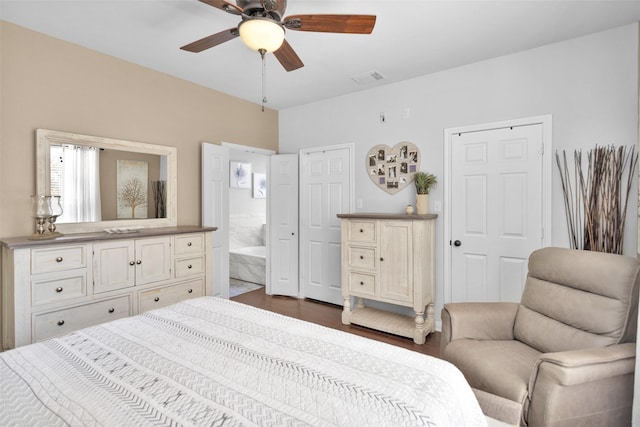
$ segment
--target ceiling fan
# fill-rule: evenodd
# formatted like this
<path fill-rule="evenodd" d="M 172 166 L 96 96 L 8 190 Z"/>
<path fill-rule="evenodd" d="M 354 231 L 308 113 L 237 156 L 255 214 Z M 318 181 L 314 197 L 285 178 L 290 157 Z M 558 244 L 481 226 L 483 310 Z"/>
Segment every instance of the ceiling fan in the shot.
<path fill-rule="evenodd" d="M 236 0 L 236 5 L 225 0 L 198 0 L 204 3 L 231 14 L 241 16 L 241 21 L 237 27 L 230 28 L 183 46 L 179 49 L 191 52 L 200 52 L 238 37 L 250 48 L 259 52 L 263 58 L 265 53 L 272 52 L 286 71 L 292 71 L 305 66 L 284 36 L 286 29 L 300 31 L 357 34 L 370 34 L 375 24 L 376 16 L 370 15 L 316 14 L 293 15 L 283 18 L 288 0 Z"/>

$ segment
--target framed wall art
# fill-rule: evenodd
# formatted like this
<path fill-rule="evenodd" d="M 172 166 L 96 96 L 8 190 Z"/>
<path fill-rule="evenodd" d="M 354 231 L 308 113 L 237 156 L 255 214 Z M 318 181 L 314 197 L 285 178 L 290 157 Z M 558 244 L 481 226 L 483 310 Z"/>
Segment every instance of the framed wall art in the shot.
<path fill-rule="evenodd" d="M 229 170 L 230 175 L 229 184 L 230 188 L 245 188 L 247 189 L 251 188 L 251 164 L 246 162 L 230 161 L 230 165 Z"/>
<path fill-rule="evenodd" d="M 117 218 L 120 219 L 148 218 L 147 208 L 148 172 L 148 163 L 145 161 L 127 160 L 117 160 Z"/>
<path fill-rule="evenodd" d="M 267 187 L 266 182 L 266 174 L 262 173 L 253 173 L 253 198 L 266 198 Z"/>
<path fill-rule="evenodd" d="M 409 142 L 401 142 L 392 147 L 382 144 L 372 147 L 368 153 L 366 161 L 367 172 L 370 178 L 378 187 L 391 194 L 394 194 L 401 190 L 412 182 L 414 174 L 420 170 L 420 164 L 421 158 L 418 147 Z"/>

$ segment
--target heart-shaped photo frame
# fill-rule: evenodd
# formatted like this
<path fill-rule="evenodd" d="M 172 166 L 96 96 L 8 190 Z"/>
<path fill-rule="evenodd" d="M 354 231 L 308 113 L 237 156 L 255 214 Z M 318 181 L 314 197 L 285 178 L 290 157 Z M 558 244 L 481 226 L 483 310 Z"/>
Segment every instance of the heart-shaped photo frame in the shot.
<path fill-rule="evenodd" d="M 382 144 L 372 147 L 368 153 L 366 161 L 367 173 L 374 184 L 385 191 L 390 194 L 394 194 L 401 190 L 413 181 L 414 174 L 420 170 L 420 165 L 421 157 L 417 146 L 409 142 L 401 142 L 392 147 Z"/>

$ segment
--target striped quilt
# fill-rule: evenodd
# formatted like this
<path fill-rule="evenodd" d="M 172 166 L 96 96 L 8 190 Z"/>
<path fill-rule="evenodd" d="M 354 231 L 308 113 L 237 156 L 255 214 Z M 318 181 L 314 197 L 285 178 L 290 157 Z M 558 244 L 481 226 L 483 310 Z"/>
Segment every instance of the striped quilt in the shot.
<path fill-rule="evenodd" d="M 486 422 L 472 391 L 458 370 L 446 362 L 414 352 L 223 299 L 204 297 L 72 333 L 62 337 L 0 353 L 0 426 L 165 426 L 334 426 L 485 426 Z"/>

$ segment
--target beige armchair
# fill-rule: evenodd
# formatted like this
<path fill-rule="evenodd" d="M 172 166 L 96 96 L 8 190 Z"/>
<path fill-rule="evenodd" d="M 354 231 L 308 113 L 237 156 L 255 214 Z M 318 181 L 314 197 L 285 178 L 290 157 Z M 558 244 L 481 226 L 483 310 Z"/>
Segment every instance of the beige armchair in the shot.
<path fill-rule="evenodd" d="M 458 367 L 471 385 L 486 415 L 514 425 L 545 426 L 629 426 L 631 422 L 636 344 L 635 346 L 640 265 L 636 259 L 619 255 L 559 248 L 544 248 L 533 253 L 529 259 L 529 273 L 520 303 L 446 303 L 442 311 L 441 356 Z"/>

